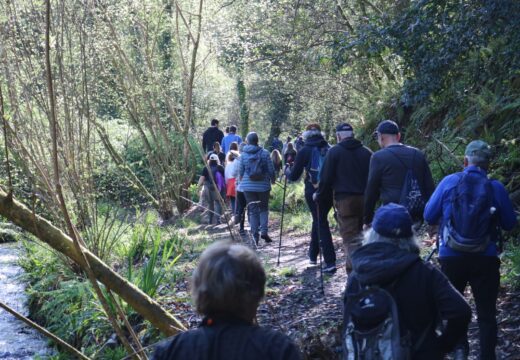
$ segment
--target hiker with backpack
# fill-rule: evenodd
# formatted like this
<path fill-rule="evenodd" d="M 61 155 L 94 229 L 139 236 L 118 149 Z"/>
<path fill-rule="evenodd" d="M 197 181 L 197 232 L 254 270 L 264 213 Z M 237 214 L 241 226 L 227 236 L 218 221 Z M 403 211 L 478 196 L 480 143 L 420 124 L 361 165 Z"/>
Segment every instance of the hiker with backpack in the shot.
<path fill-rule="evenodd" d="M 329 198 L 333 192 L 334 203 L 337 213 L 337 220 L 346 255 L 346 269 L 348 275 L 352 271 L 351 255 L 361 244 L 363 221 L 363 210 L 364 194 L 367 182 L 370 159 L 372 155 L 372 151 L 366 147 L 358 140 L 354 138 L 354 131 L 351 125 L 343 122 L 336 127 L 337 144 L 330 149 L 326 155 L 320 179 L 318 191 L 314 195 L 318 200 L 322 197 Z"/>
<path fill-rule="evenodd" d="M 476 140 L 469 143 L 465 149 L 464 170 L 447 176 L 440 182 L 426 206 L 423 217 L 429 224 L 439 224 L 439 260 L 442 270 L 458 290 L 462 293 L 469 282 L 475 300 L 479 330 L 480 348 L 480 359 L 492 360 L 496 358 L 495 351 L 497 340 L 496 304 L 500 282 L 500 261 L 499 257 L 501 230 L 511 231 L 517 223 L 516 215 L 512 203 L 504 186 L 499 181 L 489 179 L 487 175 L 491 157 L 491 150 L 488 144 L 480 140 Z M 469 348 L 466 334 L 460 341 L 454 359 L 467 359 Z"/>
<path fill-rule="evenodd" d="M 319 185 L 321 168 L 330 146 L 324 138 L 319 124 L 311 124 L 306 127 L 306 131 L 303 134 L 305 143 L 302 149 L 298 151 L 294 163 L 286 169 L 286 176 L 289 181 L 297 181 L 305 169 L 305 199 L 313 218 L 312 224 L 311 239 L 308 252 L 309 261 L 311 265 L 316 265 L 318 256 L 322 251 L 325 263 L 322 272 L 333 275 L 336 271 L 336 257 L 328 220 L 328 214 L 333 205 L 332 194 L 326 197 L 322 195 L 317 202 L 312 198 Z"/>
<path fill-rule="evenodd" d="M 152 360 L 184 360 L 188 359 L 201 360 L 299 360 L 303 358 L 297 347 L 288 336 L 264 326 L 258 326 L 255 320 L 258 307 L 265 293 L 266 274 L 260 261 L 253 250 L 244 245 L 222 241 L 209 246 L 201 255 L 198 266 L 193 273 L 190 285 L 193 304 L 197 312 L 204 317 L 198 328 L 183 332 L 159 344 L 153 356 Z"/>
<path fill-rule="evenodd" d="M 412 229 L 413 221 L 406 208 L 398 204 L 391 203 L 381 207 L 376 211 L 371 228 L 366 232 L 363 245 L 352 254 L 353 271 L 349 277 L 344 299 L 343 359 L 363 359 L 400 360 L 407 359 L 428 360 L 441 359 L 454 348 L 458 340 L 467 330 L 471 315 L 470 306 L 442 273 L 432 264 L 423 262 L 419 256 L 420 250 Z"/>
<path fill-rule="evenodd" d="M 247 145 L 243 149 L 241 156 L 241 160 L 239 164 L 240 184 L 241 189 L 244 193 L 247 203 L 251 232 L 257 246 L 261 237 L 267 244 L 273 242 L 268 233 L 268 224 L 269 210 L 268 205 L 271 188 L 271 184 L 275 182 L 275 176 L 274 167 L 268 151 L 259 145 L 259 139 L 257 133 L 251 131 L 246 138 Z"/>
<path fill-rule="evenodd" d="M 220 216 L 222 212 L 222 208 L 219 199 L 219 195 L 224 198 L 226 193 L 225 176 L 225 172 L 224 167 L 220 165 L 220 160 L 216 154 L 210 154 L 208 162 L 208 166 L 203 167 L 202 173 L 199 179 L 198 186 L 204 186 L 205 192 L 204 196 L 206 197 L 209 211 L 208 225 L 213 223 L 214 215 L 217 215 L 216 220 L 217 225 L 221 223 Z M 215 185 L 212 185 L 214 181 Z"/>
<path fill-rule="evenodd" d="M 364 229 L 370 228 L 376 204 L 379 199 L 384 205 L 391 202 L 400 204 L 406 207 L 415 222 L 422 222 L 422 217 L 425 204 L 433 192 L 434 184 L 429 166 L 423 153 L 416 148 L 400 143 L 401 135 L 398 125 L 393 121 L 384 119 L 378 126 L 374 134 L 381 149 L 373 154 L 370 163 L 364 206 Z"/>

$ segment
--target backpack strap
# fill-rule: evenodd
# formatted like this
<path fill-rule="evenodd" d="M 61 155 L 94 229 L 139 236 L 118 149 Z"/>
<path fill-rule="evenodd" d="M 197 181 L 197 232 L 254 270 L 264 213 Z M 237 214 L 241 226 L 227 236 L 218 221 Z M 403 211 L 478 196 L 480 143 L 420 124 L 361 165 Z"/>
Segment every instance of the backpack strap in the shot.
<path fill-rule="evenodd" d="M 389 148 L 387 146 L 386 150 L 393 154 L 404 167 L 408 170 L 412 170 L 415 158 L 416 153 L 414 150 L 413 154 L 411 166 L 407 166 L 405 162 L 393 151 Z"/>

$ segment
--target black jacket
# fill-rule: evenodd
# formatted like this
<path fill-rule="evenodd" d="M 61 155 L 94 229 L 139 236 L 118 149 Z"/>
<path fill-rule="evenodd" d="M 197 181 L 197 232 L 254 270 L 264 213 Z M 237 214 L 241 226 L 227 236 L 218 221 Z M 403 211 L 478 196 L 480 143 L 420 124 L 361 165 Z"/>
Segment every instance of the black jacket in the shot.
<path fill-rule="evenodd" d="M 298 349 L 286 335 L 269 329 L 249 324 L 242 320 L 229 318 L 227 319 L 212 319 L 212 324 L 208 326 L 208 319 L 205 319 L 199 328 L 182 333 L 159 345 L 153 356 L 153 360 L 240 360 L 244 359 L 253 360 L 298 360 L 302 358 Z"/>
<path fill-rule="evenodd" d="M 331 148 L 328 152 L 323 165 L 318 192 L 319 196 L 325 196 L 333 190 L 335 199 L 340 200 L 349 195 L 360 195 L 364 194 L 367 183 L 370 159 L 372 155 L 372 151 L 363 145 L 359 140 L 352 138 L 347 138 Z"/>
<path fill-rule="evenodd" d="M 222 144 L 222 140 L 224 136 L 224 134 L 218 127 L 214 127 L 212 126 L 207 129 L 203 134 L 202 145 L 203 148 L 206 153 L 213 150 L 213 145 L 215 142 L 219 142 L 219 144 Z"/>
<path fill-rule="evenodd" d="M 408 167 L 412 167 L 417 178 L 426 203 L 434 190 L 434 184 L 430 169 L 422 152 L 416 148 L 400 144 L 396 144 L 380 150 L 374 153 L 371 159 L 367 186 L 365 194 L 364 213 L 364 224 L 370 224 L 373 218 L 376 202 L 380 199 L 383 204 L 392 202 L 399 203 L 402 189 L 405 179 Z"/>
<path fill-rule="evenodd" d="M 426 328 L 430 327 L 426 337 L 413 359 L 442 359 L 444 354 L 452 350 L 462 335 L 466 333 L 471 316 L 471 309 L 460 293 L 456 290 L 442 273 L 429 263 L 424 263 L 417 255 L 401 249 L 394 244 L 379 242 L 366 245 L 355 251 L 352 256 L 353 272 L 349 279 L 345 295 L 345 304 L 349 294 L 354 294 L 360 289 L 360 285 L 376 284 L 387 288 L 392 294 L 397 305 L 399 313 L 400 325 L 411 333 L 412 341 L 416 341 L 423 333 Z M 439 320 L 447 320 L 442 336 L 436 337 L 435 328 Z M 392 290 L 387 287 L 394 282 Z"/>
<path fill-rule="evenodd" d="M 328 146 L 327 142 L 319 132 L 315 134 L 310 136 L 305 140 L 305 144 L 301 150 L 297 152 L 296 157 L 290 172 L 287 176 L 288 180 L 293 181 L 297 181 L 301 176 L 304 170 L 310 166 L 312 152 L 312 148 L 316 146 L 320 148 L 323 147 Z M 312 186 L 309 175 L 306 173 L 305 180 L 306 186 Z"/>

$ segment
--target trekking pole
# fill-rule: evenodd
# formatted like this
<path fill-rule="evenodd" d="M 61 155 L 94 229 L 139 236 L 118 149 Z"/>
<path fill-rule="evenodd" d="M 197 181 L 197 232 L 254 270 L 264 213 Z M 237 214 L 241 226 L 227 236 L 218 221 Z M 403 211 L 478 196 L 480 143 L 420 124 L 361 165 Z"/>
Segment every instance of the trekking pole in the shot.
<path fill-rule="evenodd" d="M 321 289 L 322 295 L 325 295 L 324 290 L 323 272 L 322 261 L 322 248 L 321 244 L 320 225 L 320 220 L 319 201 L 317 200 L 314 202 L 316 203 L 317 221 L 317 233 L 319 249 L 319 257 L 320 277 Z"/>
<path fill-rule="evenodd" d="M 285 176 L 283 191 L 282 209 L 281 214 L 281 220 L 280 229 L 279 242 L 278 255 L 277 262 L 277 266 L 281 265 L 280 264 L 281 245 L 282 239 L 283 223 L 284 219 L 285 203 L 286 196 L 287 180 L 287 176 Z"/>

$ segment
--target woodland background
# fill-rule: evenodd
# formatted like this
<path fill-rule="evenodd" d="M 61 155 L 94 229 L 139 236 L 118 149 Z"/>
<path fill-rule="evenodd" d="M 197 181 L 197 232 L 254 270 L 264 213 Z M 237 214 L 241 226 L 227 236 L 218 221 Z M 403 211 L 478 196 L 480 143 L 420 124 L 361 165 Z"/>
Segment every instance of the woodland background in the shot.
<path fill-rule="evenodd" d="M 8 200 L 11 194 L 34 214 L 47 219 L 149 295 L 162 303 L 175 302 L 167 285 L 179 281 L 183 268 L 179 263 L 194 261 L 209 239 L 197 241 L 181 230 L 196 226 L 183 216 L 198 196 L 194 183 L 202 167 L 200 139 L 211 118 L 219 118 L 223 126 L 237 124 L 241 135 L 257 130 L 263 143 L 269 143 L 273 137 L 297 136 L 308 122 L 319 122 L 332 143 L 336 123 L 348 121 L 366 145 L 377 148 L 370 135 L 379 121 L 390 117 L 403 128 L 404 142 L 418 147 L 426 152 L 436 181 L 461 168 L 463 149 L 468 142 L 478 137 L 492 144 L 495 154 L 490 174 L 504 183 L 518 209 L 520 196 L 520 2 L 512 0 L 335 0 L 226 0 L 104 0 L 0 0 L 0 102 L 3 125 L 0 182 Z M 88 354 L 114 359 L 126 352 L 119 347 L 98 353 L 96 349 L 112 332 L 106 313 L 120 304 L 132 324 L 137 324 L 145 343 L 158 335 L 127 303 L 86 281 L 84 268 L 25 234 L 28 256 L 24 260 L 31 284 L 33 316 Z M 517 232 L 510 235 L 505 258 L 507 269 L 505 277 L 513 287 L 519 284 L 520 254 Z M 300 193 L 294 191 L 288 205 L 296 220 L 304 210 Z M 279 191 L 273 192 L 272 211 L 280 210 Z M 12 205 L 4 200 L 0 211 L 5 217 Z M 90 299 L 104 296 L 108 299 L 104 305 Z"/>

